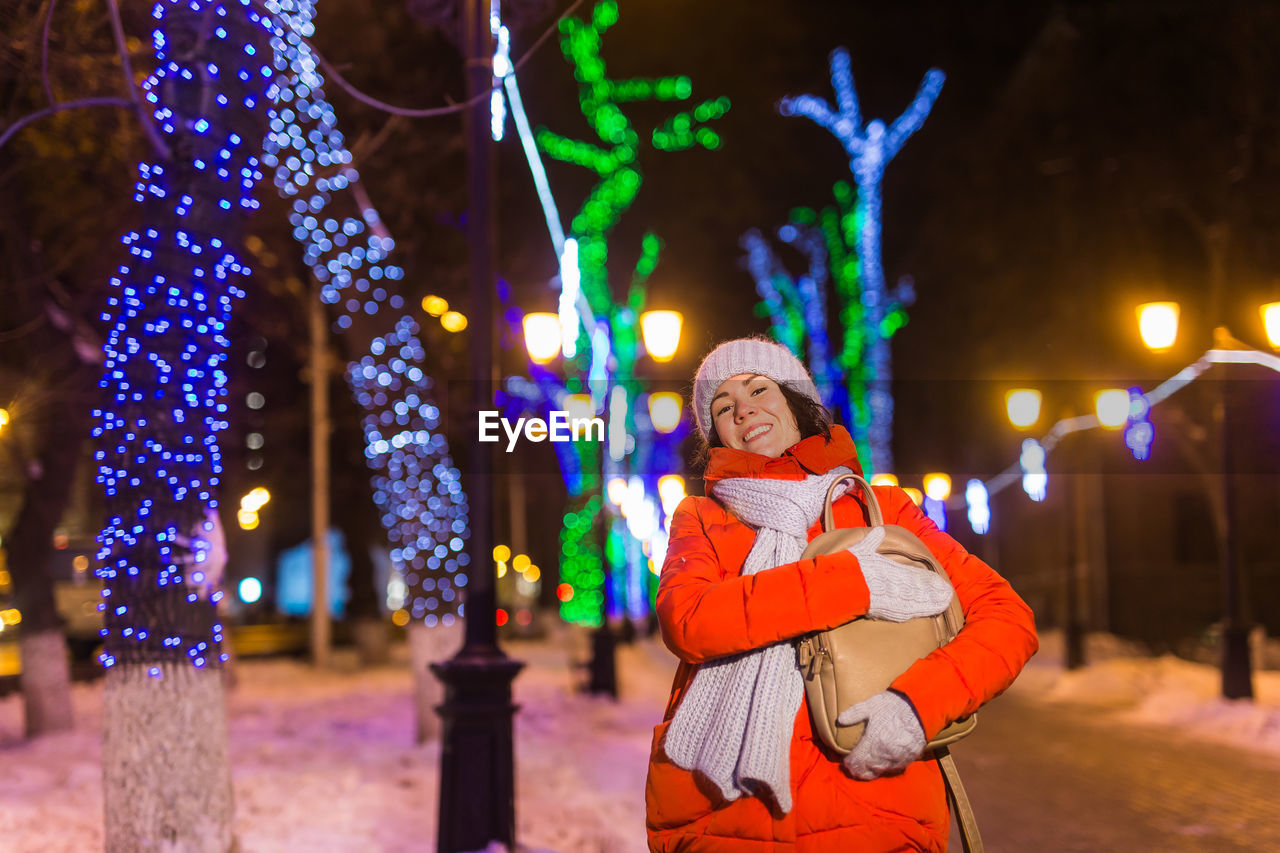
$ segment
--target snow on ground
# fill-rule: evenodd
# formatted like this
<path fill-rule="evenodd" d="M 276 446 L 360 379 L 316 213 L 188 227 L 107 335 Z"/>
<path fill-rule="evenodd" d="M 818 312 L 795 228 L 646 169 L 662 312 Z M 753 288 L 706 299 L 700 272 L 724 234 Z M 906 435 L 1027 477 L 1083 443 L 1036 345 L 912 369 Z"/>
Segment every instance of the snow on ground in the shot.
<path fill-rule="evenodd" d="M 1102 707 L 1118 721 L 1154 726 L 1174 726 L 1181 732 L 1203 739 L 1233 744 L 1242 748 L 1280 755 L 1280 670 L 1255 668 L 1254 701 L 1221 699 L 1221 675 L 1216 665 L 1188 661 L 1171 655 L 1148 657 L 1136 646 L 1109 635 L 1090 635 L 1085 650 L 1086 666 L 1071 672 L 1064 669 L 1062 633 L 1048 630 L 1041 633 L 1041 649 L 1012 688 L 1022 695 L 1032 695 L 1049 702 L 1076 702 Z M 1273 640 L 1264 659 L 1276 660 L 1276 644 Z"/>
<path fill-rule="evenodd" d="M 285 659 L 241 662 L 229 702 L 237 833 L 245 853 L 281 851 L 430 851 L 434 846 L 438 797 L 439 743 L 414 744 L 410 677 L 404 648 L 390 666 L 359 670 L 350 655 L 340 652 L 332 668 L 318 672 L 303 662 Z M 527 664 L 515 682 L 516 715 L 517 835 L 523 849 L 561 853 L 643 852 L 643 785 L 652 732 L 662 713 L 675 662 L 659 643 L 647 641 L 619 648 L 620 702 L 583 695 L 574 688 L 584 676 L 571 662 L 586 658 L 585 636 L 564 634 L 539 642 L 509 642 L 506 652 Z M 1195 735 L 1280 754 L 1280 671 L 1258 672 L 1255 681 L 1258 703 L 1220 701 L 1216 668 L 1169 657 L 1149 658 L 1111 637 L 1090 636 L 1087 667 L 1070 673 L 1061 668 L 1061 636 L 1046 631 L 1041 650 L 1012 690 L 1037 701 L 1087 703 L 1099 714 L 1145 726 L 1171 725 Z M 74 686 L 78 728 L 71 733 L 23 742 L 21 699 L 16 693 L 0 700 L 0 850 L 80 853 L 102 848 L 100 764 L 101 684 Z"/>

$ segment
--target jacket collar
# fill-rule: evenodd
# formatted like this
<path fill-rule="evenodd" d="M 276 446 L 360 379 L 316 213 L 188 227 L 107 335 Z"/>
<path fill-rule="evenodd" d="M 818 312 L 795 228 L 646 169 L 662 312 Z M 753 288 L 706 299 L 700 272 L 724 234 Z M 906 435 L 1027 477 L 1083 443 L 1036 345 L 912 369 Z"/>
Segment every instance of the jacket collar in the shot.
<path fill-rule="evenodd" d="M 704 477 L 708 489 L 714 482 L 724 479 L 742 477 L 789 480 L 802 480 L 811 474 L 824 474 L 844 464 L 860 475 L 862 470 L 858 461 L 855 445 L 848 431 L 843 426 L 833 425 L 829 442 L 820 435 L 802 439 L 778 457 L 769 457 L 747 451 L 723 447 L 714 448 L 710 451 Z"/>

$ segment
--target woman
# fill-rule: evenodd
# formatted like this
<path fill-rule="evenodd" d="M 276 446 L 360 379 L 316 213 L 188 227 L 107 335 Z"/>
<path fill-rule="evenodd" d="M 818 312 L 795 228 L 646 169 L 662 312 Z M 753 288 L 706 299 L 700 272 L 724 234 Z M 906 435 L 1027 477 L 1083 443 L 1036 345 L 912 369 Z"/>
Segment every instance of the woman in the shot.
<path fill-rule="evenodd" d="M 665 643 L 681 659 L 663 723 L 655 731 L 646 790 L 649 847 L 657 853 L 793 853 L 828 851 L 946 850 L 949 821 L 943 782 L 936 761 L 918 761 L 929 738 L 1006 689 L 1038 647 L 1032 614 L 1004 579 L 941 531 L 896 487 L 874 487 L 887 524 L 899 524 L 916 534 L 943 564 L 965 613 L 966 625 L 954 642 L 916 663 L 881 693 L 841 713 L 840 724 L 867 723 L 863 739 L 843 761 L 815 740 L 791 639 L 865 616 L 898 621 L 940 613 L 949 603 L 952 589 L 935 573 L 902 567 L 874 553 L 874 533 L 850 551 L 799 560 L 804 544 L 821 531 L 818 519 L 828 487 L 844 472 L 861 473 L 851 437 L 841 426 L 833 426 L 805 367 L 783 347 L 762 338 L 724 342 L 705 358 L 693 381 L 695 417 L 708 447 L 705 481 L 710 498 L 687 497 L 674 512 L 656 607 Z M 837 526 L 864 526 L 867 522 L 851 490 L 833 502 Z"/>

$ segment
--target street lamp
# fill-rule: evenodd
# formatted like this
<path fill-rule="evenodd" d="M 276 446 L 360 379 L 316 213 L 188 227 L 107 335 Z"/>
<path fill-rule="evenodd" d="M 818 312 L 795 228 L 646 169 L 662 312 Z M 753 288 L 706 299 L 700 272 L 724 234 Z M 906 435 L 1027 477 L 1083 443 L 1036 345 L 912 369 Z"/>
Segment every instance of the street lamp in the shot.
<path fill-rule="evenodd" d="M 682 326 L 682 315 L 676 310 L 650 310 L 642 313 L 640 317 L 641 330 L 645 347 L 651 357 L 658 362 L 667 362 L 673 358 L 678 347 Z"/>
<path fill-rule="evenodd" d="M 924 494 L 933 501 L 943 502 L 951 495 L 951 477 L 944 473 L 928 473 L 923 477 Z"/>
<path fill-rule="evenodd" d="M 1179 306 L 1177 302 L 1164 301 L 1145 303 L 1137 307 L 1140 334 L 1145 345 L 1153 351 L 1160 352 L 1171 348 L 1176 340 L 1179 320 Z"/>
<path fill-rule="evenodd" d="M 1235 497 L 1232 485 L 1232 453 L 1229 424 L 1230 410 L 1226 383 L 1220 379 L 1215 385 L 1216 391 L 1214 418 L 1218 444 L 1218 510 L 1216 514 L 1220 570 L 1223 587 L 1224 623 L 1223 627 L 1221 669 L 1222 697 L 1228 699 L 1253 698 L 1252 672 L 1237 547 Z M 1280 303 L 1270 303 L 1260 306 L 1259 311 L 1267 338 L 1272 347 L 1280 347 Z M 1242 347 L 1224 326 L 1214 328 L 1214 349 L 1234 349 Z M 1138 307 L 1140 323 L 1158 305 L 1173 306 L 1172 335 L 1177 336 L 1177 303 L 1149 303 Z M 1153 351 L 1162 351 L 1149 341 L 1144 330 L 1143 341 Z"/>
<path fill-rule="evenodd" d="M 1259 311 L 1262 318 L 1265 332 L 1271 347 L 1280 349 L 1280 302 L 1273 302 L 1261 305 Z"/>
<path fill-rule="evenodd" d="M 667 474 L 659 478 L 658 485 L 659 496 L 664 516 L 669 517 L 673 514 L 677 506 L 686 496 L 685 480 L 681 475 L 673 474 Z"/>
<path fill-rule="evenodd" d="M 1006 395 L 1006 412 L 1012 424 L 1019 429 L 1026 429 L 1032 427 L 1039 419 L 1042 401 L 1041 392 L 1035 389 L 1024 389 L 1009 390 Z"/>
<path fill-rule="evenodd" d="M 1128 421 L 1130 405 L 1130 396 L 1128 391 L 1121 389 L 1107 389 L 1096 393 L 1095 398 L 1095 412 L 1101 425 L 1108 429 L 1118 429 L 1124 426 Z"/>
<path fill-rule="evenodd" d="M 430 667 L 445 686 L 445 700 L 438 710 L 443 721 L 436 850 L 440 853 L 454 853 L 485 848 L 493 841 L 515 848 L 513 705 L 511 683 L 523 665 L 505 656 L 497 642 L 496 574 L 487 568 L 494 544 L 493 456 L 489 444 L 476 441 L 471 444 L 468 497 L 471 526 L 470 553 L 473 570 L 467 579 L 463 646 L 454 656 Z M 481 412 L 491 408 L 497 363 L 494 330 L 496 277 L 494 273 L 494 147 L 490 136 L 489 93 L 493 85 L 491 4 L 480 0 L 464 0 L 459 10 L 466 75 L 467 110 L 464 114 L 464 138 L 467 149 L 468 207 L 467 248 L 471 315 L 475 320 L 469 336 L 472 381 L 469 409 L 477 430 Z M 447 330 L 460 331 L 467 319 L 458 312 L 446 312 L 441 319 Z"/>
<path fill-rule="evenodd" d="M 683 403 L 681 396 L 677 393 L 671 392 L 653 392 L 648 395 L 648 407 L 650 419 L 654 427 L 659 433 L 668 434 L 674 431 L 678 427 L 681 418 Z"/>
<path fill-rule="evenodd" d="M 524 315 L 522 325 L 526 346 L 530 359 L 539 364 L 548 364 L 561 353 L 561 325 L 559 315 L 548 312 L 532 312 Z"/>

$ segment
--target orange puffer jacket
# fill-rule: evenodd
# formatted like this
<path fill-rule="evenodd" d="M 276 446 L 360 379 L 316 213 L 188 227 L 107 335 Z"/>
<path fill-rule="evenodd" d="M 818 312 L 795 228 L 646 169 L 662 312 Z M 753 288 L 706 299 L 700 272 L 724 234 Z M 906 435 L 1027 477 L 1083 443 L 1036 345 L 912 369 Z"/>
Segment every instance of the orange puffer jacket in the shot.
<path fill-rule="evenodd" d="M 681 659 L 663 723 L 655 728 L 646 789 L 648 847 L 656 853 L 821 853 L 840 851 L 946 850 L 949 818 L 941 775 L 935 761 L 916 761 L 903 773 L 865 782 L 848 777 L 834 754 L 823 750 L 812 731 L 807 703 L 803 702 L 795 720 L 791 746 L 792 812 L 779 816 L 757 797 L 745 796 L 726 804 L 706 781 L 670 763 L 661 741 L 698 664 L 840 625 L 868 611 L 869 594 L 856 557 L 846 552 L 799 561 L 743 577 L 739 573 L 754 542 L 754 532 L 711 498 L 686 497 L 672 518 L 669 545 L 657 595 L 657 611 L 665 644 Z M 1005 690 L 1038 647 L 1031 611 L 1002 577 L 938 529 L 898 487 L 874 487 L 886 521 L 915 532 L 945 567 L 965 612 L 966 624 L 957 639 L 913 665 L 891 685 L 913 701 L 928 738 Z M 834 426 L 830 443 L 820 436 L 804 439 L 777 459 L 726 448 L 713 449 L 705 475 L 709 490 L 715 481 L 736 476 L 799 480 L 844 465 L 859 471 L 853 443 L 846 430 Z M 865 526 L 863 511 L 851 491 L 833 504 L 838 526 Z M 810 540 L 820 532 L 820 521 L 809 530 Z"/>

